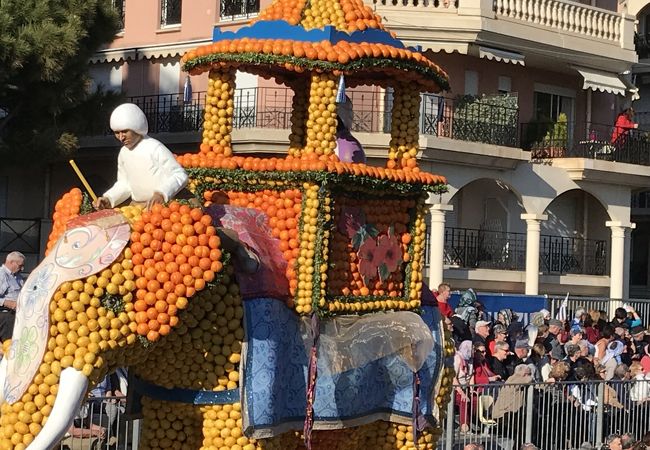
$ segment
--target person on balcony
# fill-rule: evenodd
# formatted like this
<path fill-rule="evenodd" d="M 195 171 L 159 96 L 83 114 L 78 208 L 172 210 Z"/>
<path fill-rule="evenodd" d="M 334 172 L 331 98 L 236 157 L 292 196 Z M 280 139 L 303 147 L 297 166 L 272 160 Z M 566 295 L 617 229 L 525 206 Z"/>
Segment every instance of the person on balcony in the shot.
<path fill-rule="evenodd" d="M 619 113 L 616 119 L 611 138 L 611 143 L 615 145 L 619 149 L 627 143 L 630 131 L 630 130 L 638 128 L 638 124 L 633 121 L 634 114 L 634 110 L 631 106 L 627 106 L 621 113 Z"/>
<path fill-rule="evenodd" d="M 94 202 L 95 208 L 102 209 L 116 206 L 131 198 L 132 202 L 143 205 L 148 208 L 154 204 L 169 201 L 188 183 L 188 175 L 167 147 L 159 141 L 148 136 L 148 124 L 146 116 L 136 104 L 126 103 L 117 107 L 113 112 L 110 119 L 110 125 L 116 137 L 122 144 L 118 157 L 117 181 L 113 186 Z"/>

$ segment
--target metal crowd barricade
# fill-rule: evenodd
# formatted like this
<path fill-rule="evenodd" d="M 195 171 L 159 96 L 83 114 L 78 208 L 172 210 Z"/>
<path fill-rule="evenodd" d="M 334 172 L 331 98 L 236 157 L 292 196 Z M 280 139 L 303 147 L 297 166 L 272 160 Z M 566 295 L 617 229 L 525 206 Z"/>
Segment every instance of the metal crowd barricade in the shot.
<path fill-rule="evenodd" d="M 650 299 L 630 299 L 616 300 L 600 297 L 575 297 L 569 296 L 567 303 L 567 318 L 572 320 L 574 312 L 581 307 L 588 311 L 592 310 L 605 311 L 607 314 L 607 320 L 612 320 L 615 308 L 626 304 L 631 306 L 636 310 L 645 326 L 650 325 Z M 548 308 L 551 314 L 554 318 L 566 297 L 564 296 L 548 296 Z"/>
<path fill-rule="evenodd" d="M 124 413 L 127 398 L 104 397 L 88 399 L 80 408 L 73 425 L 68 431 L 56 450 L 137 450 L 139 442 L 139 420 L 132 421 L 128 419 Z"/>
<path fill-rule="evenodd" d="M 442 437 L 438 445 L 438 450 L 458 450 L 472 443 L 483 445 L 486 449 L 517 450 L 525 443 L 532 443 L 542 450 L 568 450 L 577 448 L 586 441 L 598 447 L 609 434 L 631 433 L 638 440 L 650 431 L 650 379 L 622 381 L 561 382 L 555 383 L 508 384 L 475 385 L 460 387 L 468 400 L 455 391 L 449 407 Z M 645 392 L 645 399 L 638 396 L 638 392 Z"/>

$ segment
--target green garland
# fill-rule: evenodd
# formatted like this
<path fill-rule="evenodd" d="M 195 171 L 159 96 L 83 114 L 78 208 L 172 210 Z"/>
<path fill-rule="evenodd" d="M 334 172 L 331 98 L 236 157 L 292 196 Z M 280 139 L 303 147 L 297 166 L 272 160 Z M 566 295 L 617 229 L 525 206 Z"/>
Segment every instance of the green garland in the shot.
<path fill-rule="evenodd" d="M 203 193 L 207 190 L 206 185 L 217 186 L 222 190 L 233 190 L 240 191 L 246 189 L 253 192 L 270 188 L 262 182 L 269 181 L 286 183 L 287 188 L 292 188 L 307 181 L 322 185 L 339 186 L 345 186 L 346 191 L 354 190 L 362 194 L 366 193 L 389 192 L 402 195 L 415 194 L 420 194 L 424 191 L 436 194 L 441 194 L 447 192 L 447 186 L 441 183 L 434 185 L 419 183 L 398 182 L 390 180 L 380 179 L 365 175 L 341 174 L 323 171 L 248 171 L 241 169 L 189 168 L 187 171 L 191 180 L 193 180 L 197 187 L 196 195 L 202 198 Z"/>
<path fill-rule="evenodd" d="M 88 193 L 84 192 L 82 194 L 82 200 L 80 208 L 79 215 L 85 215 L 95 211 L 94 207 L 92 206 L 92 202 Z"/>
<path fill-rule="evenodd" d="M 320 306 L 321 294 L 321 282 L 322 280 L 321 267 L 324 263 L 324 248 L 323 244 L 324 232 L 326 228 L 325 210 L 327 206 L 325 200 L 329 195 L 329 191 L 326 184 L 322 184 L 319 189 L 317 198 L 319 202 L 318 208 L 317 225 L 317 234 L 315 240 L 313 264 L 314 270 L 312 280 L 312 309 L 318 312 L 321 317 L 325 317 L 329 311 Z M 332 235 L 331 230 L 327 241 L 331 242 Z M 325 285 L 325 292 L 323 298 L 325 298 L 327 294 Z M 331 212 L 332 206 L 330 202 L 329 208 Z"/>
<path fill-rule="evenodd" d="M 312 59 L 290 55 L 280 55 L 248 52 L 240 53 L 230 53 L 220 52 L 194 58 L 185 62 L 182 69 L 189 72 L 198 67 L 210 65 L 216 62 L 232 62 L 257 66 L 265 65 L 270 66 L 281 66 L 287 63 L 310 70 L 319 70 L 325 72 L 341 71 L 354 73 L 367 69 L 381 69 L 392 68 L 404 71 L 416 72 L 424 78 L 423 84 L 429 84 L 432 80 L 441 90 L 449 90 L 450 86 L 448 79 L 432 68 L 413 61 L 385 58 L 363 57 L 352 61 L 346 64 Z"/>

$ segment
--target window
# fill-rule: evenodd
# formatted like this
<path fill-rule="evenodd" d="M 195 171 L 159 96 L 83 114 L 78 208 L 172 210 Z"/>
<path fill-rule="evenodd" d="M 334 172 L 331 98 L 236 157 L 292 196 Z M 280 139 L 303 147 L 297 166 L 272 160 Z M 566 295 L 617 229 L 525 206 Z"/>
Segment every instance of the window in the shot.
<path fill-rule="evenodd" d="M 511 86 L 512 84 L 511 78 L 508 76 L 499 76 L 498 79 L 498 92 L 501 94 L 506 94 L 511 92 L 512 88 Z"/>
<path fill-rule="evenodd" d="M 478 95 L 478 72 L 471 70 L 465 70 L 465 95 Z"/>
<path fill-rule="evenodd" d="M 563 112 L 566 116 L 569 123 L 573 120 L 573 112 L 574 98 L 558 94 L 543 92 L 536 92 L 534 94 L 534 119 L 541 121 L 553 122 L 557 121 L 558 117 Z"/>
<path fill-rule="evenodd" d="M 181 21 L 182 0 L 161 0 L 161 27 L 180 25 Z"/>
<path fill-rule="evenodd" d="M 122 32 L 124 29 L 124 20 L 125 16 L 124 15 L 125 11 L 124 8 L 125 4 L 125 0 L 112 0 L 112 5 L 113 7 L 116 11 L 118 15 L 119 19 L 119 28 Z"/>
<path fill-rule="evenodd" d="M 221 0 L 220 5 L 221 3 L 220 18 L 222 19 L 231 20 L 252 17 L 250 16 L 255 16 L 259 13 L 260 7 L 260 0 Z"/>

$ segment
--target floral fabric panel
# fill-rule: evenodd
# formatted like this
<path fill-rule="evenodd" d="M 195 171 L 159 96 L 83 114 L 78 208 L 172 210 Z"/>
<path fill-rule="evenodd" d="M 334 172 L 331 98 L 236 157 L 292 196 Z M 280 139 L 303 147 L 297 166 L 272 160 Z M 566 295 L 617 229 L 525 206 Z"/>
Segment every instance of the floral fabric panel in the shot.
<path fill-rule="evenodd" d="M 253 299 L 245 303 L 245 335 L 242 396 L 245 434 L 257 438 L 274 436 L 291 429 L 302 430 L 306 407 L 306 387 L 308 367 L 308 353 L 302 337 L 299 317 L 282 303 L 275 299 Z M 336 374 L 322 366 L 324 360 L 319 360 L 314 407 L 314 429 L 334 429 L 365 424 L 378 420 L 389 420 L 409 425 L 412 423 L 414 373 L 398 355 L 387 355 L 357 368 Z M 418 374 L 420 379 L 419 408 L 423 418 L 433 424 L 438 416 L 433 403 L 433 392 L 441 373 L 444 341 L 441 336 L 440 317 L 436 307 L 424 306 L 422 318 L 433 334 L 434 345 Z"/>

